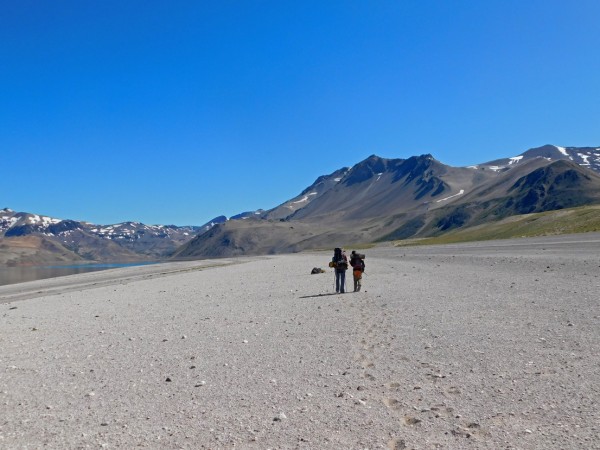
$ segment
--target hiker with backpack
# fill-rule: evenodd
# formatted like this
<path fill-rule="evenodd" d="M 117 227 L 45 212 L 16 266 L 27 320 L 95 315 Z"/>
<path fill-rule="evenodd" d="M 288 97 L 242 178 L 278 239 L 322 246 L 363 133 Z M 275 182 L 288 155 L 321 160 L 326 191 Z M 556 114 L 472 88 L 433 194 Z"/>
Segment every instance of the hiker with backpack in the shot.
<path fill-rule="evenodd" d="M 335 276 L 335 287 L 336 293 L 345 293 L 345 275 L 348 268 L 348 260 L 346 255 L 344 251 L 340 248 L 335 248 L 333 257 L 330 266 L 334 268 Z"/>
<path fill-rule="evenodd" d="M 353 269 L 354 292 L 359 292 L 361 288 L 362 275 L 365 269 L 365 265 L 364 261 L 365 255 L 358 253 L 353 250 L 351 253 L 350 264 Z"/>

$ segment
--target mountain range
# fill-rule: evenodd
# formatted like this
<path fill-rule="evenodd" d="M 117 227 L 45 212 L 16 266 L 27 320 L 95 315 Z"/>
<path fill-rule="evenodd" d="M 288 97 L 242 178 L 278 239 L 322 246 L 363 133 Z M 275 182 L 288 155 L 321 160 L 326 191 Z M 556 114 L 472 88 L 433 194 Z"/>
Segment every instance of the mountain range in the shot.
<path fill-rule="evenodd" d="M 380 241 L 437 236 L 449 231 L 500 220 L 506 217 L 600 203 L 600 148 L 545 145 L 515 156 L 466 167 L 452 167 L 442 163 L 429 154 L 402 159 L 387 159 L 372 155 L 350 168 L 346 167 L 321 177 L 295 197 L 268 210 L 248 211 L 230 218 L 219 216 L 204 225 L 184 227 L 157 225 L 151 226 L 133 222 L 104 226 L 70 220 L 63 220 L 5 209 L 0 211 L 0 264 L 13 265 L 79 261 L 121 261 L 200 258 L 291 252 L 314 248 L 326 248 Z"/>
<path fill-rule="evenodd" d="M 439 162 L 430 154 L 401 159 L 386 159 L 373 155 L 350 168 L 343 168 L 319 178 L 296 197 L 244 221 L 226 221 L 195 237 L 176 251 L 174 256 L 180 258 L 213 257 L 300 251 L 305 249 L 364 244 L 379 241 L 435 236 L 458 228 L 472 226 L 514 215 L 546 211 L 600 203 L 600 147 L 581 148 L 546 145 L 515 156 L 467 167 L 452 167 Z"/>
<path fill-rule="evenodd" d="M 111 225 L 98 225 L 86 222 L 58 219 L 36 214 L 18 212 L 5 208 L 0 211 L 0 265 L 34 265 L 61 262 L 91 261 L 106 262 L 122 262 L 152 260 L 159 260 L 167 258 L 180 246 L 202 231 L 202 227 L 191 226 L 179 227 L 172 225 L 163 225 L 151 226 L 136 222 L 128 222 Z"/>

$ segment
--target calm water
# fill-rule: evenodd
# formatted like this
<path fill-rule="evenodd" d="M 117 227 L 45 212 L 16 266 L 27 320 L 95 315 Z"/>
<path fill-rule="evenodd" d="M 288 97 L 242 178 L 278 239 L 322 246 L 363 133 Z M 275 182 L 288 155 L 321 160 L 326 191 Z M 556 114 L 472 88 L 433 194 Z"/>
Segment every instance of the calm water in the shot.
<path fill-rule="evenodd" d="M 158 262 L 136 262 L 138 263 L 90 264 L 67 265 L 45 266 L 21 267 L 16 267 L 0 268 L 0 285 L 4 285 L 24 282 L 69 275 L 109 269 L 144 265 L 155 264 Z"/>

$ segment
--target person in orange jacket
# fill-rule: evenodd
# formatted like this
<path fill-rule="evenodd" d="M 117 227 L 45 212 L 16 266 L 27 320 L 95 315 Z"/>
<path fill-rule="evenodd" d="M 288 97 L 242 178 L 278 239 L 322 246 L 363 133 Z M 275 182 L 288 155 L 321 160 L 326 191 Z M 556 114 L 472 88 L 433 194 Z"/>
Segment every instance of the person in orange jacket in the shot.
<path fill-rule="evenodd" d="M 363 273 L 365 269 L 364 256 L 365 255 L 357 253 L 353 250 L 351 253 L 350 264 L 353 269 L 354 292 L 359 292 L 361 288 L 362 283 L 361 282 Z"/>

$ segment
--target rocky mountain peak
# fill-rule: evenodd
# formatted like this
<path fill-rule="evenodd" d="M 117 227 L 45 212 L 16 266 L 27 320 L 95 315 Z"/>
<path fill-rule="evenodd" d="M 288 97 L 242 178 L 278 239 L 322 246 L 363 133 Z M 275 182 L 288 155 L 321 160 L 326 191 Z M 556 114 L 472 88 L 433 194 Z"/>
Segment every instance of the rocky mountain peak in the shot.
<path fill-rule="evenodd" d="M 432 167 L 437 163 L 442 168 L 443 164 L 437 162 L 431 154 L 421 154 L 423 155 L 409 157 L 408 159 L 390 159 L 382 158 L 376 155 L 372 155 L 357 164 L 351 168 L 341 182 L 347 187 L 364 182 L 376 176 L 377 178 L 386 173 L 393 173 L 393 182 L 395 182 L 408 176 L 408 181 L 422 177 L 429 178 Z"/>
<path fill-rule="evenodd" d="M 431 169 L 436 160 L 429 154 L 425 154 L 423 155 L 411 157 L 405 160 L 396 160 L 397 162 L 394 166 L 394 177 L 393 181 L 396 182 L 404 178 L 408 181 L 419 178 L 428 178 L 431 174 Z"/>
<path fill-rule="evenodd" d="M 389 160 L 381 158 L 375 155 L 371 155 L 371 156 L 352 167 L 341 182 L 347 186 L 351 186 L 365 181 L 378 174 L 384 173 L 387 169 Z"/>

